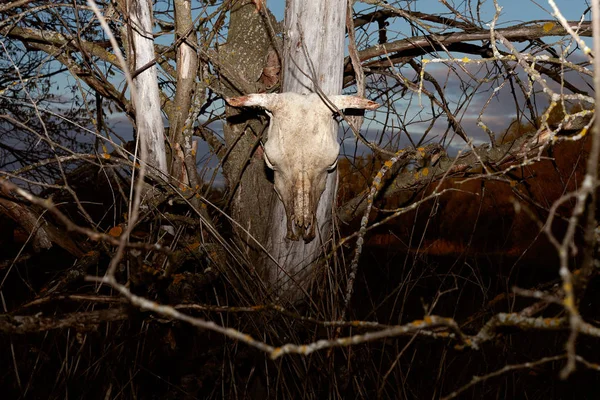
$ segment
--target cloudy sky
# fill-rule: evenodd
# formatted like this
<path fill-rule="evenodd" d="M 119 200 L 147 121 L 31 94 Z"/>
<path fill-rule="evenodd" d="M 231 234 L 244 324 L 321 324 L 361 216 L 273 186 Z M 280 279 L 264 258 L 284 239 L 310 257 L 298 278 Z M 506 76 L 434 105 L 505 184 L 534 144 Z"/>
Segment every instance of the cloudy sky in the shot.
<path fill-rule="evenodd" d="M 517 106 L 513 97 L 513 90 L 509 84 L 499 87 L 505 79 L 480 84 L 468 104 L 455 113 L 468 135 L 478 144 L 490 141 L 486 133 L 476 125 L 483 109 L 481 119 L 498 137 L 523 108 L 524 96 L 517 92 Z M 498 20 L 497 27 L 501 28 L 526 22 L 544 20 L 554 20 L 551 7 L 546 1 L 518 0 L 498 0 L 498 5 L 502 8 Z M 450 108 L 454 111 L 466 88 L 473 89 L 476 83 L 455 63 L 449 64 L 454 67 L 450 70 L 446 64 L 436 63 L 428 63 L 425 70 L 434 77 L 443 86 L 446 99 L 450 101 Z M 394 101 L 393 106 L 405 122 L 429 114 L 426 96 L 421 105 L 416 97 L 408 94 Z M 585 0 L 556 0 L 556 4 L 566 19 L 578 21 L 589 7 Z M 399 4 L 409 4 L 410 10 L 452 17 L 447 8 L 438 0 L 418 0 L 411 2 L 403 2 Z M 408 145 L 407 132 L 416 141 L 428 127 L 428 123 L 408 125 L 400 137 L 400 145 Z M 409 27 L 402 21 L 389 27 L 388 41 L 401 40 L 410 32 Z M 469 75 L 480 78 L 493 67 L 492 63 L 471 64 L 462 66 Z M 358 144 L 351 134 L 345 134 L 344 139 L 344 151 L 348 154 L 360 154 L 366 150 L 362 144 Z M 490 22 L 494 18 L 495 8 L 492 0 L 482 2 L 480 11 L 481 21 Z M 571 74 L 567 77 L 571 83 L 580 89 L 590 92 L 591 78 Z M 439 139 L 447 129 L 447 120 L 441 117 L 427 136 L 431 140 Z M 448 1 L 448 3 L 468 18 L 471 11 L 468 7 L 469 3 L 476 5 L 476 1 Z M 544 110 L 550 102 L 544 94 L 535 97 L 535 103 L 538 110 Z M 464 141 L 458 139 L 446 144 L 451 153 L 465 147 Z M 568 59 L 573 62 L 584 62 L 587 58 L 580 52 L 574 52 Z M 368 127 L 372 137 L 383 129 L 373 122 Z M 518 74 L 522 81 L 528 84 L 527 75 L 518 67 Z M 564 40 L 560 46 L 554 47 L 560 50 L 571 43 L 571 49 L 575 48 L 569 40 Z M 549 80 L 548 84 L 554 90 L 560 92 L 560 85 Z M 388 124 L 384 129 L 388 135 L 397 136 Z M 546 44 L 557 42 L 560 38 L 544 38 Z M 378 112 L 375 121 L 383 121 L 384 112 Z M 514 43 L 518 49 L 522 49 L 525 44 Z M 534 90 L 540 93 L 541 87 L 534 84 Z M 440 58 L 449 58 L 447 54 L 439 53 Z M 459 59 L 465 54 L 452 54 Z M 401 126 L 400 121 L 396 121 L 395 127 Z M 425 84 L 431 91 L 433 86 Z M 591 40 L 585 39 L 590 47 Z M 430 55 L 423 58 L 434 58 Z"/>
<path fill-rule="evenodd" d="M 469 135 L 473 137 L 476 144 L 487 141 L 487 137 L 477 125 L 478 115 L 488 100 L 489 102 L 482 119 L 494 132 L 501 133 L 516 115 L 517 111 L 509 85 L 491 94 L 498 84 L 493 82 L 479 86 L 468 107 L 463 108 L 457 115 Z M 428 112 L 426 98 L 423 99 L 424 108 L 414 96 L 410 100 L 401 97 L 395 98 L 392 105 L 388 104 L 377 113 L 366 114 L 372 121 L 367 121 L 363 126 L 366 136 L 373 139 L 385 131 L 382 145 L 392 142 L 404 146 L 410 144 L 405 132 L 399 135 L 399 121 L 392 123 L 398 132 L 391 129 L 389 117 L 387 126 L 382 125 L 387 108 L 394 107 L 397 113 L 397 118 L 411 119 Z M 500 28 L 528 21 L 554 19 L 550 5 L 544 0 L 498 0 L 498 4 L 503 7 L 496 27 Z M 448 74 L 448 67 L 442 64 L 428 64 L 426 70 L 443 84 L 446 97 L 451 101 L 458 101 L 468 79 L 465 73 L 458 68 L 454 68 L 455 72 Z M 444 5 L 439 0 L 416 0 L 397 4 L 415 11 L 452 16 Z M 579 20 L 588 6 L 587 0 L 555 0 L 558 7 L 568 20 Z M 356 141 L 352 134 L 341 130 L 342 154 L 359 155 L 365 153 L 365 147 Z M 401 20 L 388 27 L 388 41 L 400 40 L 410 35 L 409 26 Z M 207 168 L 205 179 L 210 179 L 210 172 L 219 164 L 214 157 L 210 157 L 206 145 L 200 141 L 198 154 L 203 163 L 207 162 Z M 494 15 L 494 4 L 492 0 L 484 0 L 480 10 L 481 20 L 491 21 Z M 279 20 L 283 18 L 285 0 L 268 0 L 267 5 Z M 470 11 L 465 4 L 471 3 L 475 7 L 478 1 L 448 0 L 451 5 L 468 17 Z M 441 118 L 429 135 L 430 139 L 439 138 L 447 128 L 446 118 Z M 427 123 L 409 125 L 407 129 L 414 141 L 418 140 L 423 131 L 427 128 Z M 123 118 L 116 118 L 112 121 L 119 132 L 130 137 L 131 128 Z M 490 66 L 480 64 L 466 64 L 465 69 L 472 75 L 482 77 L 482 71 Z M 464 147 L 462 140 L 455 140 L 448 144 L 452 152 Z M 544 109 L 548 104 L 543 96 L 537 96 L 537 109 Z M 573 83 L 582 88 L 586 85 L 580 77 L 573 77 Z M 355 10 L 363 10 L 367 12 L 372 9 L 361 3 L 356 3 Z M 572 61 L 584 61 L 583 54 L 574 54 Z M 364 36 L 362 40 L 374 41 L 377 35 L 369 35 L 370 39 Z M 217 132 L 222 130 L 218 123 L 212 126 Z M 547 38 L 546 43 L 551 43 L 559 38 Z M 217 183 L 222 182 L 222 177 L 218 176 Z M 558 84 L 552 84 L 552 88 L 558 88 Z M 525 74 L 520 74 L 521 78 L 525 78 Z"/>

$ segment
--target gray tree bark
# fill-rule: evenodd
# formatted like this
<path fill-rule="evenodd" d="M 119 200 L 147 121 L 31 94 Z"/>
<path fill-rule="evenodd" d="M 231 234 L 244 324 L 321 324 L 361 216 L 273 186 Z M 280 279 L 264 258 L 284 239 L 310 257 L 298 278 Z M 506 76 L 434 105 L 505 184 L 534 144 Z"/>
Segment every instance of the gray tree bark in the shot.
<path fill-rule="evenodd" d="M 268 237 L 269 205 L 276 195 L 268 176 L 260 145 L 261 136 L 266 126 L 265 121 L 255 118 L 248 119 L 248 114 L 244 115 L 237 109 L 227 106 L 226 113 L 229 122 L 224 126 L 224 137 L 228 155 L 223 160 L 223 170 L 229 186 L 230 215 L 234 221 L 232 228 L 236 234 L 240 248 L 244 250 L 248 258 L 249 263 L 262 278 L 266 279 L 260 257 L 261 247 Z M 250 93 L 264 91 L 265 87 L 259 80 L 270 51 L 275 45 L 263 14 L 256 12 L 255 3 L 248 1 L 236 3 L 231 10 L 227 42 L 219 48 L 219 62 L 223 69 L 236 72 L 227 74 L 229 80 L 223 80 L 222 94 L 227 97 L 232 97 Z"/>

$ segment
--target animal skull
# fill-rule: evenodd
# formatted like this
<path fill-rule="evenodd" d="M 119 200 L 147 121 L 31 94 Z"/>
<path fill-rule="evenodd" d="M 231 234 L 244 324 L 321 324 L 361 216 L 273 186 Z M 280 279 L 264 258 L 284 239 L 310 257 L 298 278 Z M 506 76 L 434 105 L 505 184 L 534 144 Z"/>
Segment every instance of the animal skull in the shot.
<path fill-rule="evenodd" d="M 315 215 L 320 198 L 325 188 L 327 174 L 335 169 L 340 147 L 337 140 L 336 125 L 332 117 L 338 109 L 376 109 L 380 104 L 360 97 L 343 95 L 335 95 L 322 98 L 315 93 L 305 95 L 289 92 L 278 94 L 256 94 L 226 99 L 230 105 L 236 107 L 258 107 L 266 110 L 271 119 L 268 131 L 268 139 L 264 146 L 265 163 L 274 171 L 274 187 L 285 208 L 287 220 L 287 239 L 298 240 L 300 235 L 308 243 L 315 238 Z"/>

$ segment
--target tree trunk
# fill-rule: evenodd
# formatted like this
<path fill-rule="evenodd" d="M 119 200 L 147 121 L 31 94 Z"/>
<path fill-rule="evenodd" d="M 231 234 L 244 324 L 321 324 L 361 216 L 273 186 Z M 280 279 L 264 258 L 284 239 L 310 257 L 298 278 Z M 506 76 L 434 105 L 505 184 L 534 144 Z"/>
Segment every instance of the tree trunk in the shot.
<path fill-rule="evenodd" d="M 337 95 L 342 91 L 346 5 L 346 0 L 288 0 L 286 7 L 284 35 L 283 66 L 283 81 L 282 92 L 294 92 L 302 94 L 321 92 L 326 95 Z M 337 188 L 337 171 L 335 170 L 328 175 L 326 188 L 320 199 L 316 217 L 318 225 L 317 237 L 309 243 L 286 240 L 286 213 L 282 202 L 277 197 L 271 203 L 271 211 L 270 228 L 267 249 L 278 264 L 271 267 L 270 280 L 279 296 L 292 301 L 300 299 L 313 280 L 315 264 L 327 248 L 332 234 L 332 208 L 334 204 Z M 332 118 L 331 127 L 331 135 L 337 139 L 337 124 Z M 266 263 L 273 263 L 266 259 Z"/>
<path fill-rule="evenodd" d="M 167 174 L 167 166 L 164 139 L 164 127 L 162 119 L 157 76 L 156 67 L 152 66 L 134 77 L 134 81 L 137 98 L 133 99 L 136 119 L 136 129 L 138 137 L 146 139 L 140 142 L 146 144 L 148 152 L 147 163 L 161 172 Z M 155 57 L 152 25 L 152 0 L 132 0 L 128 3 L 130 20 L 129 39 L 129 60 L 131 60 L 131 70 L 135 71 L 153 61 Z"/>
<path fill-rule="evenodd" d="M 256 271 L 265 279 L 264 269 L 260 265 L 261 245 L 265 243 L 268 237 L 269 205 L 276 196 L 263 159 L 260 141 L 266 120 L 259 120 L 254 113 L 244 113 L 235 108 L 227 107 L 226 112 L 228 122 L 224 127 L 224 137 L 228 155 L 223 159 L 223 171 L 228 183 L 229 191 L 230 214 L 234 222 L 232 227 L 241 248 L 245 251 L 251 266 L 257 266 Z M 234 3 L 230 13 L 227 43 L 219 47 L 219 63 L 225 71 L 221 71 L 226 77 L 222 93 L 228 97 L 263 91 L 267 88 L 259 81 L 269 53 L 275 46 L 263 14 L 257 13 L 255 4 L 251 0 Z M 230 71 L 234 71 L 235 75 L 225 75 Z"/>
<path fill-rule="evenodd" d="M 320 200 L 316 216 L 318 224 L 317 238 L 308 243 L 286 239 L 286 213 L 283 205 L 273 189 L 272 172 L 266 168 L 260 143 L 265 125 L 255 118 L 256 112 L 227 107 L 228 123 L 224 131 L 228 154 L 223 167 L 231 192 L 231 215 L 235 221 L 234 228 L 241 245 L 246 249 L 250 262 L 265 282 L 269 293 L 291 302 L 303 298 L 314 277 L 314 266 L 327 247 L 332 233 L 331 215 L 336 192 L 337 172 L 328 174 L 326 188 Z M 283 56 L 283 72 L 282 92 L 339 94 L 342 88 L 346 5 L 345 0 L 323 0 L 311 1 L 287 0 Z M 265 15 L 256 12 L 254 2 L 236 3 L 231 12 L 227 43 L 219 49 L 220 64 L 225 72 L 234 71 L 222 93 L 228 96 L 264 92 L 268 86 L 260 78 L 271 65 L 275 44 Z M 331 134 L 337 141 L 337 125 L 332 117 Z"/>
<path fill-rule="evenodd" d="M 175 149 L 171 149 L 172 157 L 170 175 L 179 182 L 182 187 L 189 185 L 196 190 L 198 183 L 196 171 L 196 162 L 193 149 L 193 141 L 191 135 L 185 135 L 186 128 L 185 123 L 188 118 L 194 94 L 196 76 L 198 69 L 198 59 L 194 45 L 198 45 L 195 31 L 193 25 L 191 0 L 174 0 L 176 38 L 178 42 L 176 61 L 177 69 L 177 82 L 174 101 L 169 118 L 170 127 L 169 131 L 170 143 Z M 186 164 L 191 164 L 192 168 L 186 168 Z M 191 128 L 186 130 L 191 132 Z"/>

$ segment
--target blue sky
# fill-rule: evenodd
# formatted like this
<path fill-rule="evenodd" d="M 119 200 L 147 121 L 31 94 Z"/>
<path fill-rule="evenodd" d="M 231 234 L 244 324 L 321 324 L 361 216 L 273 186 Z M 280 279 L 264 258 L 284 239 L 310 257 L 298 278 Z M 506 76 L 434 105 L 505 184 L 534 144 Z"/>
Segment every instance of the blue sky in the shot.
<path fill-rule="evenodd" d="M 400 146 L 408 145 L 407 133 L 398 129 L 399 124 L 430 111 L 425 107 L 420 107 L 410 92 L 402 97 L 398 96 L 392 104 L 387 104 L 376 113 L 368 112 L 363 129 L 366 136 L 373 139 L 384 130 L 383 145 L 392 138 L 401 138 Z M 497 0 L 502 9 L 498 24 L 499 28 L 523 22 L 539 20 L 553 20 L 551 9 L 546 0 Z M 484 122 L 498 133 L 501 133 L 515 116 L 518 110 L 511 98 L 510 91 L 500 91 L 492 99 L 484 117 Z M 468 108 L 456 114 L 470 136 L 474 137 L 476 144 L 486 141 L 486 136 L 477 125 L 478 114 L 494 89 L 493 85 L 479 87 Z M 429 63 L 426 71 L 434 76 L 445 86 L 445 96 L 453 102 L 460 97 L 462 75 L 448 73 L 448 68 L 443 65 Z M 396 2 L 389 0 L 395 6 L 420 12 L 454 17 L 439 0 L 420 0 Z M 567 20 L 580 20 L 582 12 L 588 8 L 588 0 L 555 0 Z M 71 100 L 71 93 L 68 88 L 74 86 L 76 81 L 71 75 L 65 73 L 56 77 L 56 92 L 64 102 L 64 107 L 74 106 Z M 205 143 L 199 140 L 198 159 L 208 167 L 205 171 L 204 179 L 209 180 L 218 163 L 215 157 L 211 156 Z M 362 154 L 366 152 L 365 146 L 357 142 L 351 133 L 345 132 L 340 134 L 343 145 L 342 153 L 347 155 Z M 107 118 L 126 141 L 132 138 L 132 129 L 128 120 L 121 114 L 112 114 Z M 400 40 L 412 35 L 409 26 L 398 17 L 389 28 L 388 41 Z M 470 18 L 468 6 L 477 4 L 477 0 L 447 0 L 450 4 Z M 280 21 L 284 15 L 285 0 L 268 0 L 267 5 Z M 494 14 L 493 0 L 482 0 L 481 15 L 484 21 L 490 21 Z M 427 123 L 409 125 L 406 130 L 416 141 L 424 130 Z M 396 121 L 384 127 L 381 123 L 386 112 L 391 109 L 397 111 Z M 375 44 L 376 35 L 359 34 L 358 38 L 362 47 Z M 447 127 L 443 116 L 431 136 L 439 138 Z M 357 2 L 354 10 L 367 12 L 373 10 L 372 6 Z M 537 108 L 542 110 L 547 103 L 542 96 L 538 96 Z M 462 146 L 462 142 L 454 141 L 451 145 L 453 152 Z M 117 75 L 112 78 L 122 88 L 121 78 Z M 581 78 L 576 77 L 573 82 L 585 87 Z M 582 61 L 586 58 L 579 52 L 575 61 Z M 559 38 L 545 38 L 546 43 L 553 42 Z M 212 125 L 215 130 L 219 131 L 221 126 L 217 123 Z M 171 38 L 165 37 L 160 40 L 168 42 Z M 85 135 L 89 140 L 93 140 L 92 135 Z M 585 39 L 590 47 L 591 40 Z M 58 111 L 54 104 L 52 110 Z M 87 140 L 81 135 L 80 140 Z M 372 30 L 377 24 L 372 24 Z M 90 110 L 90 116 L 95 111 Z M 218 181 L 222 182 L 220 175 Z"/>
<path fill-rule="evenodd" d="M 543 1 L 537 3 L 530 0 L 497 0 L 502 9 L 497 26 L 499 28 L 537 20 L 553 20 L 551 8 L 547 2 Z M 499 137 L 521 109 L 513 101 L 510 86 L 508 85 L 497 92 L 485 110 L 482 120 Z M 494 83 L 481 85 L 477 90 L 477 95 L 472 98 L 468 108 L 460 110 L 456 115 L 469 136 L 473 138 L 475 145 L 490 141 L 486 133 L 477 126 L 479 113 L 490 97 L 490 93 L 495 89 Z M 426 71 L 434 76 L 443 87 L 446 98 L 452 102 L 460 97 L 465 84 L 470 81 L 456 67 L 452 73 L 447 66 L 442 64 L 427 64 Z M 401 99 L 396 99 L 393 106 L 406 121 L 421 115 L 429 114 L 427 107 L 428 103 L 424 101 L 425 108 L 420 106 L 415 96 L 408 94 Z M 410 3 L 409 8 L 414 11 L 453 17 L 445 6 L 437 0 L 418 0 Z M 556 3 L 567 20 L 579 20 L 587 5 L 584 0 L 557 0 Z M 367 153 L 365 146 L 357 142 L 351 133 L 346 132 L 343 136 L 343 151 L 349 155 Z M 402 40 L 410 33 L 409 26 L 398 18 L 396 23 L 389 27 L 388 41 Z M 400 146 L 408 145 L 407 132 L 415 140 L 419 139 L 424 131 L 429 128 L 427 123 L 410 125 L 405 132 L 400 133 Z M 480 10 L 481 19 L 485 22 L 491 22 L 495 12 L 493 0 L 486 0 Z M 437 139 L 447 130 L 446 119 L 441 117 L 428 135 L 431 141 Z M 475 0 L 465 1 L 448 1 L 450 5 L 469 18 L 468 3 L 477 4 Z M 384 119 L 383 111 L 375 117 L 376 121 L 362 126 L 376 132 L 370 137 L 377 136 L 377 131 L 383 128 L 376 123 Z M 464 141 L 459 139 L 451 142 L 449 150 L 453 153 L 465 147 Z M 471 64 L 464 67 L 475 76 L 483 76 L 479 71 L 485 66 Z M 546 97 L 542 95 L 536 98 L 538 110 L 543 110 L 548 104 Z M 399 128 L 395 134 L 388 124 L 385 128 L 386 135 L 390 140 L 398 137 Z M 572 82 L 580 84 L 580 88 L 585 86 L 581 78 L 575 77 Z M 560 38 L 544 38 L 545 43 L 553 43 Z M 574 55 L 579 62 L 584 60 L 583 54 L 579 53 Z M 520 72 L 520 77 L 527 83 L 526 75 Z M 440 52 L 439 58 L 450 57 Z M 515 43 L 516 48 L 524 48 L 521 44 Z M 397 120 L 394 126 L 398 127 L 402 121 Z M 551 82 L 551 86 L 558 90 L 558 86 Z M 464 56 L 460 54 L 452 54 L 459 58 Z M 423 58 L 434 58 L 430 54 Z M 586 40 L 591 47 L 591 40 Z M 357 3 L 361 8 L 365 5 Z"/>
<path fill-rule="evenodd" d="M 502 9 L 497 27 L 501 28 L 523 22 L 535 20 L 543 20 L 554 19 L 549 4 L 544 0 L 538 2 L 530 0 L 497 0 Z M 509 101 L 503 101 L 502 97 L 505 93 L 500 92 L 496 99 L 492 100 L 492 105 L 486 112 L 484 122 L 494 129 L 503 129 L 516 114 L 515 105 Z M 434 14 L 445 14 L 449 17 L 453 17 L 448 9 L 439 0 L 415 0 L 395 4 L 395 6 L 407 8 L 413 11 Z M 426 70 L 447 85 L 446 95 L 450 100 L 461 90 L 458 84 L 460 79 L 447 78 L 447 68 L 441 64 L 433 65 L 429 64 Z M 556 0 L 557 5 L 568 20 L 578 20 L 588 5 L 586 0 Z M 461 120 L 470 135 L 475 136 L 475 142 L 484 142 L 486 138 L 481 129 L 477 127 L 477 113 L 473 114 L 467 111 L 460 115 Z M 402 39 L 410 35 L 409 25 L 397 18 L 395 23 L 388 27 L 389 32 L 388 37 L 389 41 Z M 357 143 L 352 134 L 346 133 L 341 135 L 343 143 L 343 153 L 350 155 L 364 153 L 365 147 Z M 469 18 L 469 4 L 476 6 L 477 0 L 448 0 L 449 4 Z M 488 22 L 492 20 L 495 11 L 493 0 L 482 1 L 480 12 L 482 20 Z M 266 4 L 279 21 L 284 17 L 285 0 L 270 0 Z M 489 95 L 485 94 L 475 98 L 469 109 L 479 111 Z M 413 99 L 410 111 L 406 114 L 413 115 L 424 112 Z M 426 123 L 422 126 L 416 125 L 411 126 L 411 135 L 418 140 L 420 129 L 424 130 Z M 376 121 L 367 123 L 362 127 L 376 133 L 379 128 Z M 361 3 L 355 3 L 355 10 L 373 10 L 372 6 Z M 206 157 L 208 149 L 201 141 L 198 153 L 200 157 Z M 214 156 L 208 164 L 211 169 L 215 167 L 217 162 Z M 363 36 L 362 40 L 373 41 L 376 35 L 372 35 L 368 37 Z M 402 135 L 401 145 L 408 145 L 408 140 Z M 395 107 L 402 107 L 403 99 L 395 103 Z M 376 120 L 383 119 L 383 112 L 377 115 Z M 457 148 L 463 145 L 456 142 L 452 142 Z M 446 126 L 439 126 L 440 134 Z M 548 38 L 548 42 L 553 42 L 552 38 Z M 543 101 L 538 105 L 544 107 Z M 129 129 L 122 125 L 122 129 Z M 494 88 L 489 86 L 488 91 Z"/>
<path fill-rule="evenodd" d="M 534 0 L 498 0 L 498 4 L 503 8 L 500 19 L 501 22 L 506 23 L 522 22 L 539 19 L 552 19 L 550 6 L 546 0 L 532 1 Z M 404 7 L 414 11 L 418 11 L 431 14 L 448 13 L 448 9 L 438 0 L 416 0 L 412 1 L 402 1 L 397 4 L 393 1 L 387 1 L 397 7 Z M 565 17 L 569 20 L 577 19 L 581 16 L 581 12 L 590 4 L 585 0 L 555 0 L 555 2 Z M 267 0 L 267 6 L 279 20 L 283 19 L 284 14 L 285 0 Z M 494 7 L 493 0 L 482 1 L 482 17 L 490 19 L 494 16 Z M 469 2 L 475 5 L 477 2 L 473 0 L 448 0 L 448 3 L 461 11 L 464 3 Z M 358 2 L 355 5 L 355 10 L 362 10 L 372 6 Z"/>

